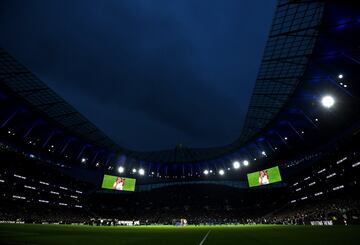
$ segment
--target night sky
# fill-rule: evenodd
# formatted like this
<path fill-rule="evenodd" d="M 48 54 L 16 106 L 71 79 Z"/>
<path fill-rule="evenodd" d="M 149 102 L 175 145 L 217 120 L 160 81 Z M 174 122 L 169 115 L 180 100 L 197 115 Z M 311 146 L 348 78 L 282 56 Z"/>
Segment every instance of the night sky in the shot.
<path fill-rule="evenodd" d="M 240 134 L 275 9 L 276 0 L 105 0 L 62 0 L 58 1 L 44 0 L 0 0 L 0 46 L 8 51 L 66 100 L 120 145 L 133 150 L 156 150 L 173 148 L 180 143 L 189 147 L 208 147 L 225 145 L 235 140 Z"/>

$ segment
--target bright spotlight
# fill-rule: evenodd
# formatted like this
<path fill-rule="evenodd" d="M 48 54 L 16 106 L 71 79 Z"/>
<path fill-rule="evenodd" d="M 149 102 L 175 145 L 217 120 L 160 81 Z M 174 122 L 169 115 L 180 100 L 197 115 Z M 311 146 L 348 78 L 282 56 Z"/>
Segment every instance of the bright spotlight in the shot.
<path fill-rule="evenodd" d="M 214 171 L 211 170 L 208 172 L 212 173 Z"/>
<path fill-rule="evenodd" d="M 209 171 L 208 170 L 204 170 L 203 173 L 204 175 L 208 175 L 209 173 Z"/>
<path fill-rule="evenodd" d="M 141 168 L 140 170 L 139 168 L 139 175 L 144 175 L 145 174 L 145 170 Z"/>
<path fill-rule="evenodd" d="M 81 163 L 85 163 L 86 162 L 86 158 L 82 158 L 81 161 Z"/>
<path fill-rule="evenodd" d="M 248 160 L 244 160 L 243 163 L 244 166 L 248 166 L 249 165 L 249 161 Z"/>
<path fill-rule="evenodd" d="M 124 171 L 124 167 L 120 166 L 119 168 L 118 166 L 118 171 L 119 173 L 123 173 Z"/>
<path fill-rule="evenodd" d="M 132 169 L 132 172 L 135 173 L 137 172 L 137 169 L 133 168 L 135 169 Z"/>
<path fill-rule="evenodd" d="M 265 156 L 266 156 L 266 152 L 264 151 L 262 151 L 261 154 Z"/>
<path fill-rule="evenodd" d="M 234 161 L 233 164 L 234 169 L 239 169 L 240 167 L 240 163 L 238 161 Z"/>
<path fill-rule="evenodd" d="M 224 173 L 224 170 L 220 169 L 219 171 L 219 175 L 224 175 L 225 171 Z"/>
<path fill-rule="evenodd" d="M 331 108 L 334 105 L 335 101 L 333 97 L 329 95 L 325 95 L 327 96 L 322 97 L 321 102 L 323 106 L 327 108 Z"/>
<path fill-rule="evenodd" d="M 338 77 L 340 79 L 344 78 L 343 77 L 343 74 L 339 74 Z"/>

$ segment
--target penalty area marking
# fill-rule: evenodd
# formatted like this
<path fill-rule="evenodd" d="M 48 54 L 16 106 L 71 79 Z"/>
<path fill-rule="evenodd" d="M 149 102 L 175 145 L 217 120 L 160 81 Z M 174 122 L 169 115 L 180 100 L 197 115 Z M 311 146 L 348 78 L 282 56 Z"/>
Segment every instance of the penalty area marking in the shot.
<path fill-rule="evenodd" d="M 211 230 L 209 230 L 205 236 L 203 238 L 199 244 L 199 245 L 203 245 L 209 234 L 210 234 Z"/>

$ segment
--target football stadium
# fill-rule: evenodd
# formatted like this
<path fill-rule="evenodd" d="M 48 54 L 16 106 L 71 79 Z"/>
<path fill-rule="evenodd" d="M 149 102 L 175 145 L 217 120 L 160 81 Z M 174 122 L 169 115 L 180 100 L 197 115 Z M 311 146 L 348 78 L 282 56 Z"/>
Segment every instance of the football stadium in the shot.
<path fill-rule="evenodd" d="M 356 1 L 294 0 L 219 0 L 85 1 L 3 0 L 0 4 L 0 244 L 12 245 L 77 244 L 190 244 L 198 245 L 230 244 L 358 244 L 360 228 L 360 8 Z"/>

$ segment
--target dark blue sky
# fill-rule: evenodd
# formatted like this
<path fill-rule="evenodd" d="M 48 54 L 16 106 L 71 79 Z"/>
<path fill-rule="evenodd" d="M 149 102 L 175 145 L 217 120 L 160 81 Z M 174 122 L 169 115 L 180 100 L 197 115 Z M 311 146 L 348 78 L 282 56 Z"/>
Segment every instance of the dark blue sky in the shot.
<path fill-rule="evenodd" d="M 7 50 L 96 125 L 122 146 L 135 150 L 155 150 L 173 147 L 179 143 L 191 147 L 220 146 L 234 141 L 240 134 L 274 12 L 276 2 L 272 0 L 110 0 L 63 0 L 59 1 L 39 0 L 0 0 L 0 46 Z"/>

